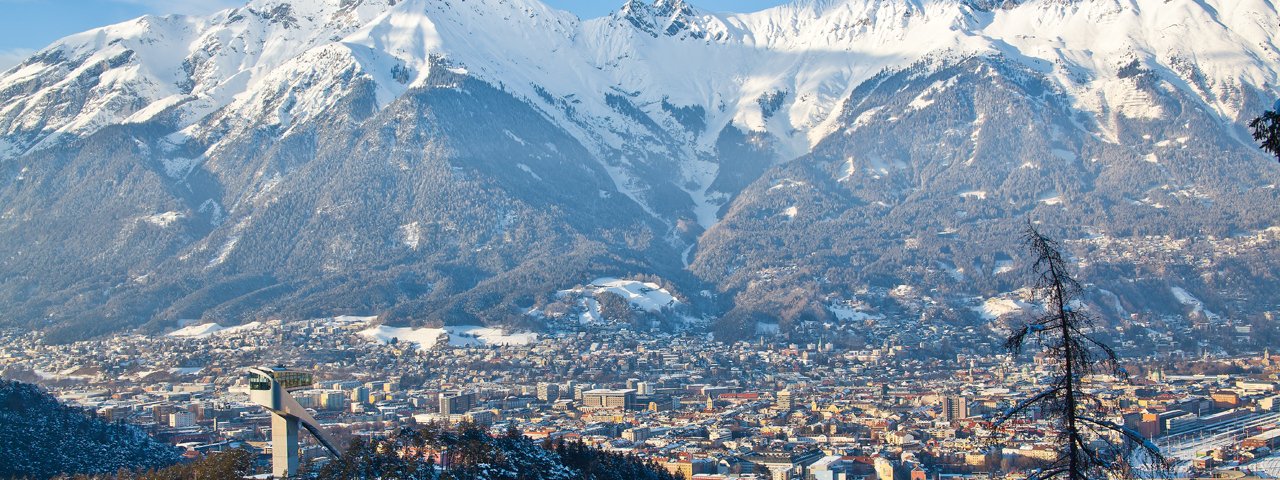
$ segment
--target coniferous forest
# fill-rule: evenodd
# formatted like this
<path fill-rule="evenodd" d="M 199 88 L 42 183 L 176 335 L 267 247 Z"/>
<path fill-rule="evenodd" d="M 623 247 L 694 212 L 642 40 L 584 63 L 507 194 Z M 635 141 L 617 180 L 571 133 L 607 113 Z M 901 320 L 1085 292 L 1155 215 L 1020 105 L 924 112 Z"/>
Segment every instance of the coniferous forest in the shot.
<path fill-rule="evenodd" d="M 62 474 L 105 474 L 125 470 L 134 470 L 170 466 L 179 460 L 178 449 L 153 440 L 137 427 L 105 421 L 76 408 L 63 405 L 57 399 L 33 385 L 0 379 L 0 478 L 47 478 Z"/>

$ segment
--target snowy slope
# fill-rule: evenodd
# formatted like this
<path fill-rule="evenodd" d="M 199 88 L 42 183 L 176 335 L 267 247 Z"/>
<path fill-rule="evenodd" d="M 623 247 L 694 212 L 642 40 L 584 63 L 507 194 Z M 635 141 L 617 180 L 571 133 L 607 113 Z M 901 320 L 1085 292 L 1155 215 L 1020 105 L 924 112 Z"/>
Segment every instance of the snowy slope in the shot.
<path fill-rule="evenodd" d="M 98 318 L 58 306 L 85 291 L 128 290 L 102 306 L 103 326 L 143 319 L 251 317 L 269 304 L 282 315 L 323 315 L 338 311 L 296 309 L 341 292 L 372 299 L 368 310 L 449 325 L 485 319 L 587 279 L 645 273 L 673 280 L 688 273 L 741 300 L 768 298 L 749 288 L 793 289 L 802 273 L 885 270 L 896 276 L 918 263 L 944 284 L 1013 281 L 1013 258 L 995 255 L 999 224 L 1036 212 L 1118 236 L 1169 232 L 1162 214 L 1201 221 L 1217 236 L 1269 228 L 1274 183 L 1239 159 L 1257 152 L 1241 124 L 1280 94 L 1279 14 L 1274 0 L 806 0 L 752 13 L 716 13 L 679 0 L 626 1 L 612 15 L 584 20 L 532 0 L 255 0 L 245 6 L 202 17 L 146 17 L 66 37 L 0 76 L 0 247 L 9 277 L 0 299 L 29 306 L 28 318 Z M 609 288 L 647 312 L 675 306 L 649 286 L 603 279 L 578 296 Z M 929 247 L 955 238 L 965 257 L 917 262 Z M 868 313 L 820 301 L 810 310 L 849 319 Z M 587 298 L 571 307 L 588 323 L 599 320 L 600 305 Z M 1227 318 L 1221 299 L 1202 293 L 1204 302 Z M 1220 290 L 1214 285 L 1185 285 L 1196 293 Z"/>
<path fill-rule="evenodd" d="M 625 301 L 632 309 L 652 313 L 659 313 L 666 310 L 685 305 L 669 291 L 655 283 L 604 277 L 595 280 L 587 285 L 565 290 L 558 291 L 555 297 L 573 304 L 577 313 L 577 320 L 583 324 L 597 324 L 606 321 L 597 295 L 606 294 L 615 295 Z M 545 313 L 535 309 L 528 314 L 541 317 Z"/>
<path fill-rule="evenodd" d="M 1269 0 L 1090 0 L 1078 2 L 1031 0 L 1009 9 L 982 10 L 969 0 L 808 0 L 747 14 L 705 12 L 680 0 L 631 1 L 609 16 L 584 21 L 534 0 L 436 1 L 255 0 L 250 5 L 204 17 L 146 17 L 64 38 L 0 77 L 0 158 L 12 158 L 34 146 L 55 144 L 60 135 L 82 135 L 113 124 L 162 120 L 214 144 L 229 131 L 272 125 L 285 127 L 323 112 L 334 98 L 370 80 L 380 107 L 427 81 L 432 62 L 442 62 L 529 101 L 586 145 L 609 167 L 621 192 L 646 205 L 646 180 L 638 165 L 680 160 L 669 171 L 700 207 L 696 219 L 706 227 L 715 221 L 714 207 L 724 200 L 708 190 L 722 164 L 715 161 L 715 143 L 726 126 L 769 134 L 776 162 L 795 158 L 841 127 L 838 118 L 852 89 L 883 69 L 972 54 L 1007 56 L 1052 77 L 1081 109 L 1099 115 L 1103 136 L 1114 114 L 1138 119 L 1162 113 L 1126 75 L 1126 69 L 1147 68 L 1194 96 L 1226 123 L 1255 110 L 1251 90 L 1274 94 L 1280 75 L 1274 25 L 1280 24 L 1275 5 Z M 665 105 L 702 111 L 702 124 L 683 123 Z"/>
<path fill-rule="evenodd" d="M 369 0 L 354 3 L 337 0 L 290 2 L 256 0 L 242 8 L 226 10 L 204 18 L 181 16 L 149 16 L 63 38 L 7 72 L 0 80 L 5 105 L 0 111 L 0 130 L 19 151 L 58 134 L 84 135 L 107 125 L 148 121 L 165 112 L 175 111 L 179 125 L 197 122 L 230 102 L 236 96 L 259 87 L 262 80 L 287 61 L 351 33 L 395 1 Z"/>
<path fill-rule="evenodd" d="M 197 338 L 206 338 L 225 329 L 217 323 L 208 323 L 199 325 L 190 325 L 169 333 L 165 336 L 174 337 Z"/>
<path fill-rule="evenodd" d="M 622 298 L 635 308 L 650 312 L 658 312 L 665 308 L 672 308 L 682 303 L 669 292 L 656 283 L 610 278 L 600 278 L 582 289 L 568 290 L 560 292 L 557 295 L 581 294 L 586 293 L 594 296 L 603 293 L 612 293 Z"/>
<path fill-rule="evenodd" d="M 252 322 L 231 327 L 224 327 L 216 323 L 210 323 L 195 325 L 190 325 L 179 329 L 169 333 L 165 336 L 172 337 L 190 338 L 201 339 L 213 336 L 224 336 L 237 334 L 256 329 L 264 325 L 259 322 Z"/>

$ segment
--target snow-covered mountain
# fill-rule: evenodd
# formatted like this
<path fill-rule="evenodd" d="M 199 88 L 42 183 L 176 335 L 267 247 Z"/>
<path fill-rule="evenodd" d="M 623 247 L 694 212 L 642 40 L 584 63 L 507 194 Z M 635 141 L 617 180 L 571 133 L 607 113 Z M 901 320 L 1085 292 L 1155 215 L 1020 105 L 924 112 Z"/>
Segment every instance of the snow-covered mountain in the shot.
<path fill-rule="evenodd" d="M 93 314 L 117 319 L 105 325 L 206 315 L 329 314 L 347 307 L 462 322 L 526 310 L 557 291 L 605 274 L 655 273 L 692 286 L 705 281 L 732 295 L 769 286 L 757 278 L 774 268 L 877 271 L 829 286 L 814 272 L 777 289 L 806 284 L 813 297 L 850 296 L 858 284 L 927 282 L 935 263 L 887 251 L 925 234 L 979 245 L 967 259 L 936 251 L 950 271 L 991 270 L 1003 234 L 1027 216 L 1061 216 L 1080 240 L 1165 234 L 1178 238 L 1251 235 L 1274 225 L 1275 171 L 1255 152 L 1242 126 L 1280 91 L 1279 13 L 1271 0 L 806 0 L 754 13 L 709 13 L 681 0 L 629 1 L 608 17 L 584 20 L 532 0 L 256 0 L 207 17 L 150 16 L 64 38 L 0 76 L 0 229 L 8 278 L 0 292 L 18 313 L 47 319 Z M 1010 281 L 983 274 L 974 294 L 999 292 Z M 859 244 L 842 244 L 844 227 L 876 233 Z M 847 250 L 814 264 L 814 254 L 836 244 Z M 814 225 L 799 225 L 814 205 L 824 213 Z M 825 186 L 794 178 L 823 171 Z M 1161 232 L 1174 216 L 1193 218 Z M 1222 291 L 1221 281 L 1189 287 Z M 903 217 L 912 210 L 935 218 Z"/>

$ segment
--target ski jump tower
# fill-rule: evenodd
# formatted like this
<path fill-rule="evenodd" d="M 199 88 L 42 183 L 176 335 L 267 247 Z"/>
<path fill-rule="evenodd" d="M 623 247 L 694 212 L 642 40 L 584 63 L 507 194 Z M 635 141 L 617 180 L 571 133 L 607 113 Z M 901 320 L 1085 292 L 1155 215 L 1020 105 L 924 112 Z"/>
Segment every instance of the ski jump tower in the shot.
<path fill-rule="evenodd" d="M 276 367 L 255 367 L 248 369 L 251 401 L 268 409 L 272 414 L 272 447 L 273 477 L 284 479 L 299 474 L 299 453 L 298 428 L 300 423 L 336 458 L 340 457 L 340 453 L 333 445 L 327 433 L 323 431 L 318 423 L 291 395 L 291 391 L 308 388 L 313 384 L 313 378 L 310 373 L 288 370 L 281 366 Z"/>

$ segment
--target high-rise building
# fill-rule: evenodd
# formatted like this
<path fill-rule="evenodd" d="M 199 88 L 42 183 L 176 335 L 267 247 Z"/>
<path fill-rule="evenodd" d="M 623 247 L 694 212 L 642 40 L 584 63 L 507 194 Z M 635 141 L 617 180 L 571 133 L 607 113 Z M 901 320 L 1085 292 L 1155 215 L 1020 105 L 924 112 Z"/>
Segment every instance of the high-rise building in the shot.
<path fill-rule="evenodd" d="M 626 440 L 634 442 L 642 442 L 652 437 L 652 431 L 646 427 L 635 427 L 633 428 L 627 429 L 622 432 L 621 437 Z"/>
<path fill-rule="evenodd" d="M 475 403 L 475 397 L 474 393 L 468 393 L 455 392 L 451 393 L 441 393 L 439 403 L 439 413 L 442 415 L 458 415 L 463 414 L 472 409 Z"/>
<path fill-rule="evenodd" d="M 213 417 L 215 411 L 211 405 L 200 403 L 198 404 L 193 404 L 188 407 L 188 411 L 193 413 L 196 422 L 202 422 Z"/>
<path fill-rule="evenodd" d="M 874 467 L 878 480 L 893 480 L 895 477 L 895 469 L 893 463 L 886 458 L 880 457 L 874 457 Z"/>
<path fill-rule="evenodd" d="M 168 423 L 170 418 L 170 414 L 175 410 L 172 405 L 164 404 L 160 404 L 152 406 L 152 415 L 156 423 L 163 424 Z"/>
<path fill-rule="evenodd" d="M 949 422 L 955 421 L 969 417 L 967 398 L 957 396 L 945 396 L 942 402 L 942 413 L 945 420 Z"/>
<path fill-rule="evenodd" d="M 347 408 L 349 401 L 347 396 L 343 390 L 327 390 L 320 393 L 319 406 L 327 410 L 343 410 Z"/>
<path fill-rule="evenodd" d="M 194 414 L 188 411 L 176 411 L 169 414 L 169 425 L 173 428 L 181 428 L 193 426 L 195 422 Z"/>
<path fill-rule="evenodd" d="M 371 393 L 369 388 L 365 386 L 358 386 L 350 389 L 350 401 L 354 404 L 361 404 L 368 403 Z"/>
<path fill-rule="evenodd" d="M 791 390 L 786 389 L 779 391 L 776 395 L 776 407 L 783 410 L 790 410 L 794 408 L 794 401 Z"/>
<path fill-rule="evenodd" d="M 626 409 L 630 409 L 634 408 L 635 402 L 635 390 L 627 389 L 618 390 L 604 389 L 597 389 L 584 392 L 583 397 L 583 406 L 589 408 Z"/>
<path fill-rule="evenodd" d="M 537 398 L 543 402 L 554 402 L 560 398 L 560 389 L 558 384 L 550 383 L 539 383 L 537 386 Z"/>
<path fill-rule="evenodd" d="M 314 392 L 302 392 L 294 395 L 295 400 L 304 408 L 317 408 L 319 404 L 319 395 Z"/>

